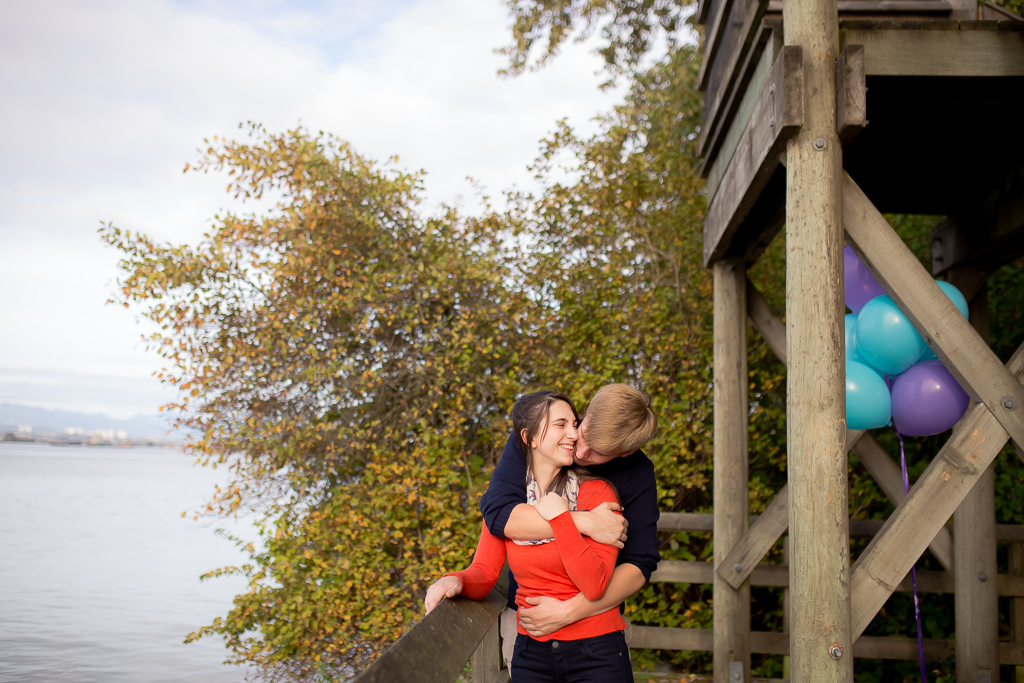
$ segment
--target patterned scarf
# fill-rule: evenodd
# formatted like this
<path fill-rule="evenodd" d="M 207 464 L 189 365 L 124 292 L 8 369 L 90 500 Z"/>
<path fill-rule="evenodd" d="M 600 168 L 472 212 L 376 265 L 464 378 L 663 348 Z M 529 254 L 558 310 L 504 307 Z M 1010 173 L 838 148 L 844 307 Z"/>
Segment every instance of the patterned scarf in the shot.
<path fill-rule="evenodd" d="M 577 511 L 577 501 L 581 483 L 577 473 L 569 472 L 566 488 L 563 498 L 567 499 L 569 511 Z M 544 496 L 534 476 L 531 472 L 527 477 L 526 483 L 527 503 L 536 507 Z M 533 540 L 513 540 L 516 545 L 538 545 L 553 542 L 555 538 Z"/>

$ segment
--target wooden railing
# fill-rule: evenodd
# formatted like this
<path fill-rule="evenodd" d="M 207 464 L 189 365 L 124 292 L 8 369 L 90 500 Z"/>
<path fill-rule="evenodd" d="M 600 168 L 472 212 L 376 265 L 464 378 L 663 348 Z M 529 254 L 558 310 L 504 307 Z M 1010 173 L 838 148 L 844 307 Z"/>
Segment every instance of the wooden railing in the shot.
<path fill-rule="evenodd" d="M 506 603 L 507 575 L 503 573 L 495 589 L 481 602 L 459 598 L 444 601 L 405 634 L 362 673 L 352 683 L 453 683 L 463 672 L 466 662 L 472 658 L 472 683 L 505 683 L 510 679 L 501 657 L 498 618 Z M 1012 641 L 999 643 L 1001 664 L 1021 667 L 1018 682 L 1024 683 L 1024 525 L 996 525 L 996 542 L 1012 544 L 1010 573 L 996 576 L 1000 596 L 1011 596 Z M 709 651 L 714 647 L 711 629 L 672 628 L 633 626 L 630 648 Z M 854 647 L 854 657 L 915 660 L 918 656 L 916 639 L 861 636 Z M 664 560 L 650 579 L 654 582 L 709 584 L 714 580 L 712 563 Z M 714 515 L 702 513 L 661 513 L 658 531 L 712 532 Z M 789 651 L 789 634 L 777 632 L 752 632 L 751 638 L 752 653 L 785 656 Z M 788 586 L 788 568 L 783 565 L 759 565 L 750 575 L 752 585 L 783 587 Z M 918 571 L 918 589 L 923 593 L 953 593 L 953 578 L 945 572 Z M 930 661 L 954 655 L 954 641 L 925 640 L 925 655 Z M 884 522 L 869 520 L 850 520 L 850 537 L 872 537 Z M 896 590 L 912 590 L 908 580 Z"/>
<path fill-rule="evenodd" d="M 495 588 L 481 602 L 460 598 L 451 600 L 445 599 L 434 609 L 377 658 L 367 669 L 353 679 L 352 683 L 451 683 L 459 677 L 469 659 L 473 657 L 473 683 L 495 683 L 500 665 L 500 651 L 497 647 L 498 639 L 498 618 L 506 604 L 507 572 L 503 572 Z"/>

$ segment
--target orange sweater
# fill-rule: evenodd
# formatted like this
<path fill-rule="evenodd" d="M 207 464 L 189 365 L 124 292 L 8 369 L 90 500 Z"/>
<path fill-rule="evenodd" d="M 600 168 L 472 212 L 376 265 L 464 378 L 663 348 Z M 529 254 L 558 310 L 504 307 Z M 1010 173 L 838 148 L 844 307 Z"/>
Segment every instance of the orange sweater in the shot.
<path fill-rule="evenodd" d="M 462 595 L 475 600 L 482 599 L 493 587 L 504 564 L 506 557 L 519 585 L 515 603 L 520 607 L 530 607 L 524 598 L 544 596 L 565 600 L 581 592 L 592 601 L 603 596 L 614 570 L 618 550 L 613 546 L 598 543 L 580 534 L 568 513 L 563 513 L 550 521 L 556 541 L 538 545 L 521 545 L 495 537 L 483 528 L 472 565 L 467 569 L 453 574 L 463 581 Z M 583 619 L 536 640 L 575 640 L 623 630 L 625 625 L 618 609 L 612 609 L 604 613 Z M 590 510 L 605 502 L 617 501 L 613 489 L 604 481 L 590 480 L 582 483 L 578 499 L 578 511 Z M 516 618 L 518 633 L 526 633 Z"/>

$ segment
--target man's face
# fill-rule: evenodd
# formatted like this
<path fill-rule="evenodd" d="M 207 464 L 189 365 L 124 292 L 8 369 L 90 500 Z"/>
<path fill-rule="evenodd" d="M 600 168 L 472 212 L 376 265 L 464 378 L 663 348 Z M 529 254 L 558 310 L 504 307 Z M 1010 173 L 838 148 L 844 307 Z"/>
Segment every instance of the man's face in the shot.
<path fill-rule="evenodd" d="M 602 453 L 591 448 L 588 443 L 586 438 L 588 417 L 584 417 L 578 431 L 578 438 L 576 444 L 576 449 L 575 460 L 578 465 L 585 466 L 590 466 L 603 464 L 608 462 L 623 455 L 622 453 Z"/>

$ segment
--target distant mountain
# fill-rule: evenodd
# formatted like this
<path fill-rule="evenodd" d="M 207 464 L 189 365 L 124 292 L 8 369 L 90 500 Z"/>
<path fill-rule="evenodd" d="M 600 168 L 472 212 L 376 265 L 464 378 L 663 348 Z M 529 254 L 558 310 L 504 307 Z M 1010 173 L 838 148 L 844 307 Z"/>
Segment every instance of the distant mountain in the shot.
<path fill-rule="evenodd" d="M 49 432 L 62 435 L 69 429 L 82 431 L 80 433 L 88 434 L 98 430 L 125 431 L 129 439 L 137 439 L 176 440 L 176 434 L 168 434 L 170 426 L 167 420 L 161 415 L 141 415 L 125 419 L 115 419 L 103 414 L 89 414 L 67 411 L 51 410 L 5 403 L 0 403 L 0 432 L 13 431 L 24 425 L 32 427 L 34 433 Z"/>

